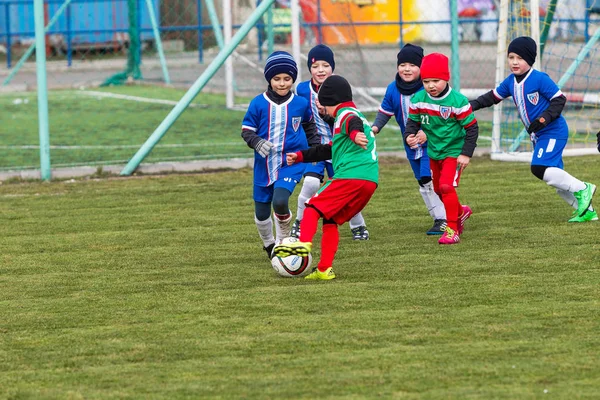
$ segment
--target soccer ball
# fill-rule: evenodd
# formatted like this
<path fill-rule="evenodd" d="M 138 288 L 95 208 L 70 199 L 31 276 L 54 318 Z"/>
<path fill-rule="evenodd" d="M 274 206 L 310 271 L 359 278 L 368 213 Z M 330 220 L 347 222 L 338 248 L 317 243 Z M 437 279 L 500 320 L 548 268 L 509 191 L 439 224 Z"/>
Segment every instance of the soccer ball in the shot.
<path fill-rule="evenodd" d="M 312 255 L 304 256 L 305 257 L 294 255 L 285 257 L 273 256 L 271 263 L 274 270 L 282 277 L 303 277 L 311 272 L 310 268 L 312 260 Z M 298 241 L 294 238 L 286 238 L 281 242 L 292 241 Z"/>

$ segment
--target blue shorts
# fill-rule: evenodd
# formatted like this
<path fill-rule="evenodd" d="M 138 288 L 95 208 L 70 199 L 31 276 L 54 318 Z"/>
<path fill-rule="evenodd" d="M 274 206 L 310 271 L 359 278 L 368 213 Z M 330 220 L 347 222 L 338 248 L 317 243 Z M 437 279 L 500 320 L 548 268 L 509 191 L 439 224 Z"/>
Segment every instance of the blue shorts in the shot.
<path fill-rule="evenodd" d="M 327 171 L 327 177 L 332 178 L 334 174 L 333 167 L 331 162 L 323 161 L 312 163 L 307 163 L 304 172 L 304 176 L 310 173 L 320 176 L 322 181 Z"/>
<path fill-rule="evenodd" d="M 549 167 L 556 167 L 562 169 L 564 166 L 562 158 L 563 151 L 567 143 L 567 139 L 560 139 L 550 136 L 543 135 L 542 137 L 533 139 L 534 147 L 531 165 L 539 165 Z"/>
<path fill-rule="evenodd" d="M 409 162 L 412 169 L 415 177 L 418 181 L 424 177 L 431 177 L 430 159 L 425 151 L 424 154 L 418 159 L 409 159 Z"/>
<path fill-rule="evenodd" d="M 306 166 L 302 163 L 298 163 L 290 166 L 284 166 L 279 171 L 278 179 L 270 186 L 260 186 L 255 184 L 253 190 L 253 198 L 255 202 L 270 203 L 272 200 L 275 187 L 276 188 L 282 188 L 286 189 L 292 194 L 296 186 L 302 178 L 302 175 Z"/>

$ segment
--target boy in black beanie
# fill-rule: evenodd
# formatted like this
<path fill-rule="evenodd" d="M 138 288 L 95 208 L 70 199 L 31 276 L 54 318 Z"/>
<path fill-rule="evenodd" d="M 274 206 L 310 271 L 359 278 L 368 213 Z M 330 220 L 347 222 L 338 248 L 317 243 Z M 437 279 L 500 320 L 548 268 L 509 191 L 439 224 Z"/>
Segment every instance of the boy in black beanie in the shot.
<path fill-rule="evenodd" d="M 332 75 L 335 69 L 335 60 L 333 51 L 326 45 L 320 44 L 309 50 L 307 65 L 311 76 L 310 80 L 299 83 L 296 88 L 296 93 L 308 101 L 312 110 L 321 144 L 329 143 L 332 139 L 332 134 L 334 119 L 324 114 L 324 110 L 319 104 L 317 98 L 319 89 L 325 80 Z M 306 201 L 312 197 L 320 188 L 326 173 L 329 178 L 333 177 L 334 172 L 331 160 L 307 164 L 306 165 L 302 187 L 298 197 L 296 219 L 291 228 L 290 236 L 298 238 L 300 234 L 300 226 L 304 213 Z M 369 235 L 363 215 L 359 212 L 349 222 L 353 240 L 369 240 Z"/>
<path fill-rule="evenodd" d="M 331 159 L 335 173 L 334 177 L 321 188 L 318 193 L 307 201 L 301 225 L 299 241 L 276 245 L 273 251 L 275 255 L 282 257 L 292 255 L 308 255 L 312 249 L 312 241 L 317 229 L 319 219 L 323 218 L 320 260 L 316 269 L 304 279 L 317 280 L 330 280 L 335 278 L 332 265 L 339 243 L 338 226 L 348 221 L 365 207 L 377 187 L 378 181 L 378 161 L 375 145 L 375 137 L 368 122 L 352 101 L 352 91 L 349 83 L 341 76 L 333 75 L 326 79 L 319 90 L 318 99 L 328 115 L 335 118 L 332 143 L 318 145 L 311 149 L 286 154 L 288 165 L 303 162 L 314 162 Z"/>
<path fill-rule="evenodd" d="M 496 104 L 508 97 L 513 97 L 520 118 L 531 137 L 534 149 L 531 164 L 531 171 L 534 176 L 555 188 L 560 197 L 575 209 L 568 222 L 598 221 L 598 216 L 592 205 L 592 199 L 597 186 L 582 181 L 572 176 L 564 170 L 562 155 L 568 139 L 568 128 L 566 120 L 561 114 L 567 100 L 554 81 L 546 74 L 532 68 L 537 54 L 537 44 L 532 38 L 523 36 L 515 39 L 509 44 L 507 53 L 509 66 L 512 73 L 495 89 L 470 102 L 473 111 Z"/>
<path fill-rule="evenodd" d="M 393 115 L 396 120 L 403 135 L 404 134 L 409 111 L 410 99 L 415 93 L 423 89 L 420 73 L 421 63 L 424 55 L 421 47 L 410 44 L 406 44 L 397 55 L 397 72 L 395 81 L 388 85 L 385 95 L 371 130 L 377 135 Z M 415 178 L 419 185 L 419 191 L 424 201 L 430 215 L 434 221 L 433 225 L 425 234 L 430 235 L 443 235 L 447 225 L 445 208 L 439 197 L 435 192 L 433 186 L 429 158 L 427 152 L 427 142 L 415 149 L 405 146 L 405 151 Z"/>

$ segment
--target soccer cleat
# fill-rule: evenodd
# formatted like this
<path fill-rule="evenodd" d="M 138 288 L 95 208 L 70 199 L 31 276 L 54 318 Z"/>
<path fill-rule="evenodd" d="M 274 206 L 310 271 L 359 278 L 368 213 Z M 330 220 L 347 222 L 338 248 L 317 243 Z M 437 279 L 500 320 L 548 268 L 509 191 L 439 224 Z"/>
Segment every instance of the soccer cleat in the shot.
<path fill-rule="evenodd" d="M 275 245 L 275 243 L 273 243 L 265 247 L 262 248 L 266 251 L 266 252 L 270 260 L 271 259 L 273 258 L 273 249 Z"/>
<path fill-rule="evenodd" d="M 578 200 L 577 213 L 578 216 L 582 217 L 590 206 L 591 202 L 592 202 L 592 198 L 596 190 L 596 186 L 589 183 L 585 183 L 585 188 L 577 192 L 573 193 L 574 197 Z"/>
<path fill-rule="evenodd" d="M 299 238 L 300 236 L 300 220 L 296 219 L 292 225 L 290 233 L 290 237 Z"/>
<path fill-rule="evenodd" d="M 273 252 L 274 256 L 285 257 L 295 255 L 303 257 L 309 255 L 312 249 L 312 243 L 306 242 L 295 241 L 293 242 L 288 242 L 279 244 L 274 247 Z"/>
<path fill-rule="evenodd" d="M 570 222 L 578 222 L 597 221 L 598 219 L 598 215 L 596 211 L 595 210 L 589 211 L 591 210 L 587 210 L 584 214 L 585 215 L 581 216 L 576 215 L 567 221 Z"/>
<path fill-rule="evenodd" d="M 462 234 L 464 229 L 464 225 L 466 221 L 472 214 L 473 213 L 471 208 L 467 205 L 463 205 L 462 208 L 463 213 L 462 214 L 459 218 L 458 223 L 458 234 L 460 235 Z"/>
<path fill-rule="evenodd" d="M 439 244 L 447 245 L 459 243 L 460 239 L 458 233 L 449 227 L 445 227 L 447 228 L 438 241 Z"/>
<path fill-rule="evenodd" d="M 360 227 L 352 228 L 351 231 L 353 236 L 353 240 L 369 240 L 369 233 L 366 227 L 367 226 L 358 226 Z"/>
<path fill-rule="evenodd" d="M 447 226 L 447 221 L 444 219 L 435 219 L 434 222 L 433 226 L 425 233 L 428 235 L 441 235 L 444 233 Z"/>
<path fill-rule="evenodd" d="M 329 267 L 323 272 L 319 271 L 316 267 L 313 272 L 306 276 L 305 279 L 310 280 L 330 280 L 335 279 L 336 276 L 331 267 Z"/>

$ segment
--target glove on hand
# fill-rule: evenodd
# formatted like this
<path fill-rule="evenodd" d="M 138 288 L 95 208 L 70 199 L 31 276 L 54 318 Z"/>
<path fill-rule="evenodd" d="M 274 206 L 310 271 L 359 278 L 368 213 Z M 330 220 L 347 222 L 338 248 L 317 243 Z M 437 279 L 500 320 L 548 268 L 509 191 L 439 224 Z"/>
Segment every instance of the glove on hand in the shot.
<path fill-rule="evenodd" d="M 543 117 L 539 117 L 531 123 L 529 127 L 527 128 L 527 132 L 531 134 L 532 133 L 537 132 L 544 128 L 546 125 L 546 119 Z"/>
<path fill-rule="evenodd" d="M 264 158 L 265 158 L 269 155 L 272 148 L 273 148 L 273 144 L 265 139 L 261 139 L 255 146 L 254 148 L 256 152 Z"/>

